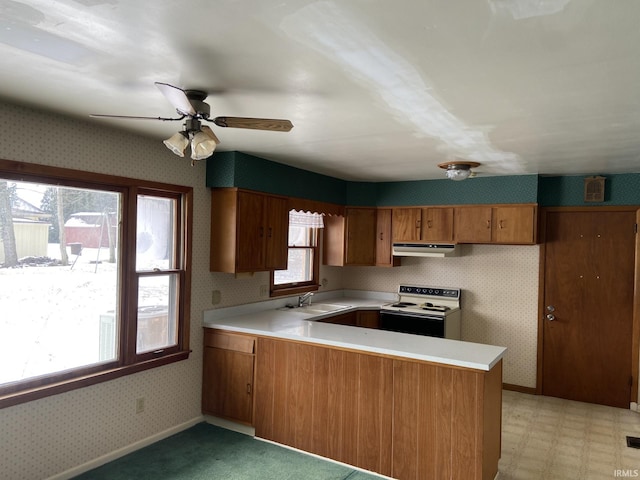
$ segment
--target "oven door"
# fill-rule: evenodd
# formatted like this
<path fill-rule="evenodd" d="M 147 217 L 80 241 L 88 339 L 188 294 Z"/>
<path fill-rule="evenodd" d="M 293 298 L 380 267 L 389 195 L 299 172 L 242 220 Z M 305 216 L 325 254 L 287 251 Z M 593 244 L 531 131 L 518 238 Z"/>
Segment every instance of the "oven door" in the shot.
<path fill-rule="evenodd" d="M 445 316 L 439 316 L 386 311 L 382 310 L 380 313 L 380 329 L 385 330 L 420 335 L 444 338 L 445 334 Z"/>

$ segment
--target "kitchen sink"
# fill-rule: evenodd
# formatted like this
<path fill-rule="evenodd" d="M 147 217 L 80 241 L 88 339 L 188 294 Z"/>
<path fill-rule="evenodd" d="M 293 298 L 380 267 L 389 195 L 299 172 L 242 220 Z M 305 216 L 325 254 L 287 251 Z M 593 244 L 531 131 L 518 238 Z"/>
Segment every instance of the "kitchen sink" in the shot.
<path fill-rule="evenodd" d="M 298 311 L 311 314 L 315 314 L 328 313 L 345 309 L 350 308 L 350 305 L 327 304 L 323 304 L 319 303 L 319 304 L 306 305 L 297 309 Z"/>

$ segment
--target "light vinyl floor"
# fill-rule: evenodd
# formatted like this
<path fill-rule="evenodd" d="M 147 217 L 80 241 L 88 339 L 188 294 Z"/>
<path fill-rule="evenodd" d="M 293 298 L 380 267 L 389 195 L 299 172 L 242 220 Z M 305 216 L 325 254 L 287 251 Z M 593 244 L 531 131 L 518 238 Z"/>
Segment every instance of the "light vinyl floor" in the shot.
<path fill-rule="evenodd" d="M 498 480 L 547 480 L 640 478 L 640 449 L 627 447 L 626 435 L 640 437 L 640 414 L 628 410 L 549 397 L 507 391 L 503 391 L 502 457 L 499 463 Z"/>

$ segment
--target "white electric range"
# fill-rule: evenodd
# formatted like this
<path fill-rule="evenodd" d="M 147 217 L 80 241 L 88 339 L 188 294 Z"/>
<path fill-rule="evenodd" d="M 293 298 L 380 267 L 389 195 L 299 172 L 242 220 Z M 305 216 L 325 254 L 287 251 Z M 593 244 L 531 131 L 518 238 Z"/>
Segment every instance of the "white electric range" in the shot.
<path fill-rule="evenodd" d="M 380 309 L 380 329 L 406 333 L 452 339 L 460 339 L 461 335 L 460 316 L 461 318 L 460 302 L 461 290 L 457 288 L 409 285 L 400 285 L 398 289 L 398 301 L 384 305 Z"/>

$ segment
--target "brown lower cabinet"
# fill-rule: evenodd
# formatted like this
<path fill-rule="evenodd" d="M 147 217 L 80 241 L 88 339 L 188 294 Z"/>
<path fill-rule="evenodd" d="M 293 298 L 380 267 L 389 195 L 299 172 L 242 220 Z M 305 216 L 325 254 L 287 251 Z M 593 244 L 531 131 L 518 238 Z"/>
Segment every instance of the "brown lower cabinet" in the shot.
<path fill-rule="evenodd" d="M 380 327 L 380 316 L 378 310 L 358 310 L 356 318 L 356 325 L 359 327 L 377 329 Z"/>
<path fill-rule="evenodd" d="M 331 316 L 317 321 L 321 323 L 328 323 L 345 325 L 350 326 L 356 326 L 366 328 L 378 329 L 380 324 L 379 313 L 377 310 L 361 310 L 354 312 L 350 312 Z"/>
<path fill-rule="evenodd" d="M 204 328 L 204 335 L 202 408 L 203 413 L 228 419 L 247 424 L 252 424 L 253 420 L 254 388 L 255 337 L 239 334 L 230 333 Z"/>
<path fill-rule="evenodd" d="M 357 326 L 357 312 L 348 312 L 348 313 L 333 315 L 316 321 L 323 323 L 328 323 L 344 325 L 353 326 Z"/>
<path fill-rule="evenodd" d="M 271 338 L 258 337 L 256 362 L 255 429 L 257 436 L 399 479 L 493 479 L 497 473 L 501 439 L 502 367 L 501 361 L 489 372 L 384 356 Z"/>

